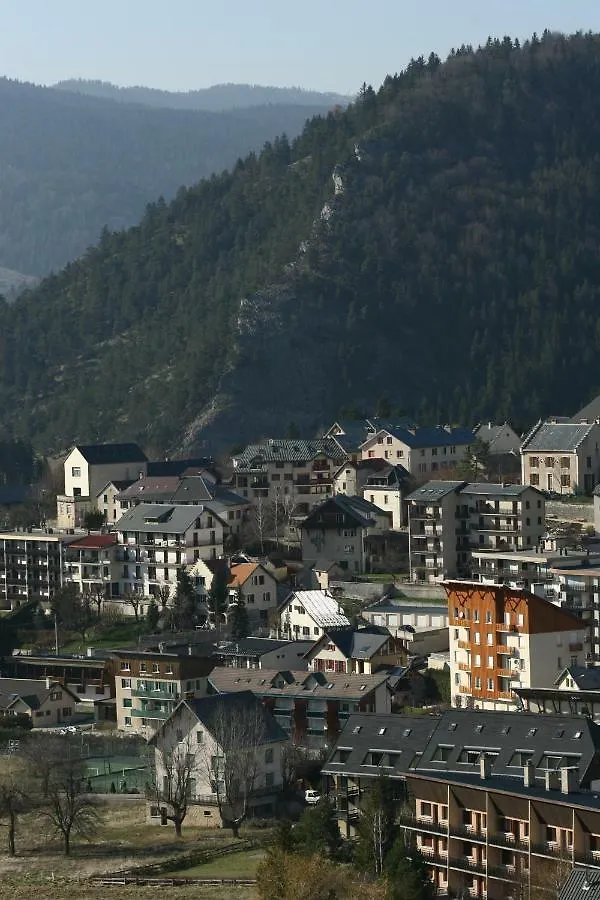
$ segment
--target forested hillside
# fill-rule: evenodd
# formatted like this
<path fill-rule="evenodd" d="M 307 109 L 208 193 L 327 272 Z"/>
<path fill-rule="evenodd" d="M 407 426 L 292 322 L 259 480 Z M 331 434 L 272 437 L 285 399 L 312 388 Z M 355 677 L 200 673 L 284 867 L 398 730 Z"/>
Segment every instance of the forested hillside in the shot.
<path fill-rule="evenodd" d="M 569 413 L 598 391 L 600 192 L 600 37 L 546 37 L 519 47 L 507 39 L 474 52 L 463 48 L 442 65 L 436 57 L 415 62 L 375 92 L 367 88 L 348 110 L 312 121 L 295 141 L 280 140 L 221 174 L 179 193 L 172 204 L 151 206 L 139 226 L 121 234 L 105 233 L 99 245 L 1 315 L 0 423 L 43 448 L 55 448 L 73 439 L 136 438 L 156 447 L 194 446 L 207 439 L 221 445 L 285 430 L 290 422 L 309 432 L 345 407 L 371 409 L 381 397 L 423 421 L 463 421 L 509 416 L 524 426 L 546 413 Z"/>
<path fill-rule="evenodd" d="M 263 106 L 220 113 L 163 109 L 137 106 L 0 79 L 0 266 L 30 275 L 44 275 L 63 266 L 98 241 L 102 228 L 119 229 L 138 223 L 148 202 L 162 195 L 170 200 L 181 185 L 196 183 L 199 179 L 234 164 L 236 160 L 283 132 L 296 136 L 307 119 L 322 109 L 322 104 Z"/>
<path fill-rule="evenodd" d="M 351 98 L 329 92 L 320 92 L 291 87 L 287 88 L 233 83 L 214 85 L 208 88 L 179 92 L 160 90 L 142 86 L 120 87 L 108 82 L 82 79 L 72 79 L 59 82 L 54 86 L 58 89 L 114 100 L 125 103 L 138 103 L 151 106 L 216 111 L 245 108 L 275 104 L 310 106 L 330 109 L 336 104 L 346 105 Z"/>

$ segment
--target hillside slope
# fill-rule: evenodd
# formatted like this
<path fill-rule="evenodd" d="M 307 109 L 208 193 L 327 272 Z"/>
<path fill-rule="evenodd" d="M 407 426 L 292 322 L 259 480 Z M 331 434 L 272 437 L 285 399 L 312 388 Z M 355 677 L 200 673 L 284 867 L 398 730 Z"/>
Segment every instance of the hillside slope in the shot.
<path fill-rule="evenodd" d="M 108 82 L 80 79 L 69 79 L 53 85 L 56 89 L 119 101 L 125 103 L 138 103 L 146 105 L 178 109 L 218 111 L 247 108 L 265 105 L 296 105 L 318 107 L 329 109 L 336 105 L 345 106 L 350 101 L 349 97 L 329 92 L 320 92 L 295 88 L 288 88 L 243 84 L 218 84 L 207 88 L 182 92 L 167 91 L 140 86 L 120 87 Z"/>
<path fill-rule="evenodd" d="M 104 226 L 117 230 L 139 222 L 148 201 L 161 195 L 170 199 L 181 185 L 189 185 L 229 165 L 283 131 L 293 136 L 301 130 L 306 119 L 323 109 L 321 105 L 295 105 L 263 106 L 226 112 L 211 112 L 163 109 L 138 106 L 0 79 L 0 266 L 39 276 L 64 266 L 97 241 Z"/>
<path fill-rule="evenodd" d="M 123 234 L 105 234 L 97 247 L 0 315 L 0 424 L 48 449 L 75 439 L 132 437 L 159 448 L 197 447 L 207 440 L 213 449 L 267 433 L 282 433 L 291 422 L 309 432 L 345 407 L 372 409 L 381 398 L 425 422 L 509 416 L 523 426 L 545 414 L 574 408 L 598 391 L 600 194 L 600 37 L 546 37 L 521 47 L 495 41 L 479 51 L 461 50 L 444 63 L 418 60 L 375 92 L 367 89 L 349 109 L 311 122 L 291 145 L 284 139 L 237 164 L 235 169 L 178 194 L 173 204 L 152 206 L 139 226 Z"/>

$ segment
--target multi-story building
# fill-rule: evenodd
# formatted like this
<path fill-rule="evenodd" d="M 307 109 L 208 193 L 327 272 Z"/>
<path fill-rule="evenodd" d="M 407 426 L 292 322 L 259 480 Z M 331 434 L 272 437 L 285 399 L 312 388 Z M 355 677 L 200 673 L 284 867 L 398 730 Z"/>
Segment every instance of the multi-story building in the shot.
<path fill-rule="evenodd" d="M 411 475 L 420 479 L 452 476 L 452 471 L 460 460 L 465 459 L 475 438 L 472 430 L 462 427 L 441 426 L 433 427 L 421 427 L 409 424 L 383 426 L 365 441 L 361 447 L 363 459 L 382 458 L 390 463 L 402 465 Z"/>
<path fill-rule="evenodd" d="M 313 645 L 312 641 L 304 641 L 276 639 L 257 637 L 248 637 L 237 641 L 221 642 L 218 647 L 219 665 L 239 669 L 290 669 L 296 671 L 308 670 L 308 663 L 306 655 Z"/>
<path fill-rule="evenodd" d="M 545 500 L 541 492 L 529 486 L 437 481 L 426 483 L 407 496 L 409 525 L 411 576 L 414 580 L 437 581 L 457 575 L 470 576 L 473 554 L 482 551 L 496 551 L 513 552 L 537 547 L 545 531 Z"/>
<path fill-rule="evenodd" d="M 397 465 L 389 465 L 378 471 L 372 471 L 367 477 L 362 490 L 362 496 L 368 501 L 391 515 L 391 528 L 397 530 L 406 526 L 408 522 L 407 505 L 404 500 L 414 484 L 413 480 L 403 466 Z"/>
<path fill-rule="evenodd" d="M 130 480 L 138 478 L 140 474 L 145 475 L 147 470 L 147 458 L 137 444 L 131 443 L 118 444 L 78 445 L 73 448 L 66 458 L 64 464 L 65 492 L 57 497 L 57 523 L 59 527 L 74 528 L 82 525 L 86 514 L 93 510 L 98 510 L 97 499 L 104 487 L 114 480 Z"/>
<path fill-rule="evenodd" d="M 600 727 L 584 717 L 521 715 L 450 710 L 440 717 L 423 721 L 423 717 L 352 715 L 322 770 L 337 808 L 341 831 L 353 836 L 364 796 L 383 772 L 396 787 L 396 796 L 413 808 L 400 814 L 400 822 L 426 859 L 437 893 L 444 896 L 470 896 L 500 900 L 537 887 L 557 890 L 551 882 L 563 880 L 574 865 L 584 863 L 600 872 L 600 808 L 597 791 Z"/>
<path fill-rule="evenodd" d="M 522 484 L 534 486 L 546 491 L 569 495 L 580 492 L 591 493 L 600 480 L 600 425 L 597 420 L 590 422 L 577 422 L 549 420 L 544 422 L 540 421 L 527 435 L 521 447 Z"/>
<path fill-rule="evenodd" d="M 267 707 L 284 730 L 295 742 L 318 748 L 333 744 L 349 716 L 354 712 L 383 713 L 391 712 L 391 690 L 388 684 L 388 673 L 382 672 L 373 675 L 267 669 L 253 669 L 243 670 L 226 667 L 216 667 L 210 674 L 209 683 L 222 694 L 251 690 Z"/>
<path fill-rule="evenodd" d="M 578 617 L 543 598 L 519 589 L 498 585 L 482 585 L 475 582 L 449 581 L 444 584 L 447 592 L 449 610 L 451 697 L 453 705 L 502 710 L 516 709 L 520 704 L 514 692 L 517 687 L 552 687 L 557 676 L 566 665 L 583 665 L 587 656 L 586 628 Z"/>
<path fill-rule="evenodd" d="M 248 445 L 242 453 L 233 457 L 232 488 L 254 503 L 260 502 L 277 503 L 281 506 L 281 522 L 306 516 L 314 506 L 333 493 L 333 479 L 346 455 L 337 441 L 330 438 L 312 440 L 272 439 L 262 444 Z"/>
<path fill-rule="evenodd" d="M 122 568 L 122 549 L 118 546 L 116 533 L 109 534 L 91 534 L 71 540 L 65 549 L 66 578 L 77 586 L 79 593 L 96 597 L 101 596 L 107 599 L 119 597 L 119 581 Z"/>
<path fill-rule="evenodd" d="M 288 638 L 298 640 L 307 640 L 311 638 L 315 641 L 321 637 L 328 628 L 350 627 L 351 623 L 343 611 L 341 604 L 326 590 L 308 590 L 292 592 L 279 609 L 280 619 L 279 631 Z"/>
<path fill-rule="evenodd" d="M 129 509 L 115 525 L 124 558 L 120 579 L 120 593 L 138 593 L 144 596 L 156 596 L 161 587 L 167 586 L 173 595 L 177 587 L 178 573 L 200 559 L 215 559 L 223 555 L 223 542 L 227 527 L 226 522 L 208 506 L 142 503 Z"/>
<path fill-rule="evenodd" d="M 103 516 L 105 523 L 110 526 L 114 524 L 122 515 L 125 509 L 121 504 L 119 498 L 120 494 L 134 482 L 131 480 L 117 480 L 113 479 L 103 486 L 96 496 L 95 500 L 97 509 Z"/>
<path fill-rule="evenodd" d="M 55 590 L 63 585 L 66 577 L 65 558 L 65 546 L 71 536 L 56 533 L 51 529 L 13 532 L 0 532 L 0 609 L 10 610 L 32 600 L 48 605 Z"/>
<path fill-rule="evenodd" d="M 530 688 L 518 688 L 516 693 L 524 708 L 529 712 L 546 715 L 583 715 L 594 720 L 596 724 L 600 722 L 600 667 L 589 664 L 584 667 L 568 666 L 560 673 L 552 687 L 541 688 L 534 686 Z"/>
<path fill-rule="evenodd" d="M 180 700 L 205 696 L 209 692 L 208 677 L 215 663 L 211 656 L 192 656 L 185 654 L 152 652 L 139 650 L 121 650 L 115 653 L 115 695 L 117 728 L 121 730 L 150 737 L 159 725 L 170 716 Z"/>
<path fill-rule="evenodd" d="M 228 824 L 220 816 L 226 798 L 231 800 L 233 790 L 236 797 L 247 791 L 248 816 L 266 816 L 275 814 L 277 796 L 284 788 L 284 748 L 289 739 L 267 709 L 248 691 L 243 693 L 219 695 L 181 701 L 166 722 L 162 723 L 149 742 L 155 749 L 155 782 L 159 785 L 167 784 L 167 791 L 161 791 L 160 795 L 174 794 L 178 788 L 172 775 L 173 767 L 189 767 L 188 807 L 186 821 L 205 827 L 221 827 Z M 150 817 L 165 825 L 168 808 L 161 799 L 159 805 L 154 800 L 150 805 Z M 245 772 L 241 774 L 242 783 L 238 793 L 227 772 L 237 771 L 243 757 Z M 223 778 L 219 786 L 219 765 Z"/>
<path fill-rule="evenodd" d="M 487 445 L 490 456 L 499 456 L 507 454 L 519 454 L 522 440 L 507 421 L 500 425 L 490 422 L 478 424 L 474 430 L 475 438 Z"/>
<path fill-rule="evenodd" d="M 378 419 L 356 419 L 354 420 L 338 420 L 323 434 L 323 438 L 334 440 L 338 445 L 348 460 L 354 463 L 360 461 L 362 453 L 361 448 L 366 440 L 378 431 Z"/>
<path fill-rule="evenodd" d="M 315 506 L 302 523 L 301 528 L 303 562 L 318 567 L 324 563 L 335 563 L 341 570 L 354 574 L 371 571 L 371 556 L 368 538 L 374 535 L 387 533 L 390 529 L 392 515 L 362 498 L 338 494 Z"/>

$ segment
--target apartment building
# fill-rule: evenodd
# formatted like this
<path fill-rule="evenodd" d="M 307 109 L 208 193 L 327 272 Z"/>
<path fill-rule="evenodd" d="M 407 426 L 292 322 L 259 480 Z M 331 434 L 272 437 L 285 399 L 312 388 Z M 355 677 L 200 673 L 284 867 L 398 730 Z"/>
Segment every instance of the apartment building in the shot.
<path fill-rule="evenodd" d="M 57 497 L 57 523 L 59 528 L 74 528 L 83 525 L 85 515 L 92 510 L 97 510 L 97 499 L 103 488 L 113 480 L 130 480 L 138 478 L 140 474 L 146 474 L 148 460 L 137 444 L 131 443 L 115 444 L 77 445 L 71 450 L 64 462 L 65 492 Z"/>
<path fill-rule="evenodd" d="M 388 465 L 378 471 L 369 472 L 362 490 L 362 496 L 368 501 L 389 514 L 391 518 L 391 526 L 394 531 L 404 527 L 408 524 L 407 506 L 404 500 L 414 485 L 414 481 L 404 467 L 399 465 Z"/>
<path fill-rule="evenodd" d="M 456 464 L 466 457 L 475 439 L 473 431 L 467 428 L 450 426 L 424 427 L 408 424 L 395 425 L 385 425 L 365 441 L 361 448 L 363 459 L 383 458 L 391 464 L 400 464 L 414 477 L 421 479 L 431 476 L 435 478 L 451 477 Z"/>
<path fill-rule="evenodd" d="M 119 597 L 119 581 L 123 557 L 122 548 L 119 547 L 116 534 L 92 534 L 74 538 L 65 548 L 66 579 L 76 585 L 79 593 L 94 597 L 100 596 L 107 599 Z"/>
<path fill-rule="evenodd" d="M 338 494 L 315 506 L 301 524 L 302 557 L 305 564 L 313 565 L 317 568 L 324 563 L 334 563 L 344 572 L 358 574 L 370 571 L 372 566 L 372 556 L 368 539 L 375 535 L 385 535 L 390 529 L 392 515 L 360 497 L 351 497 Z"/>
<path fill-rule="evenodd" d="M 386 671 L 372 675 L 326 672 L 312 672 L 274 669 L 244 670 L 226 667 L 216 667 L 210 674 L 209 682 L 218 692 L 227 694 L 251 690 L 270 711 L 288 736 L 296 742 L 315 749 L 320 749 L 336 740 L 349 716 L 354 712 L 379 713 L 391 713 L 391 692 Z"/>
<path fill-rule="evenodd" d="M 521 455 L 522 483 L 540 488 L 541 490 L 568 495 L 583 492 L 590 495 L 600 480 L 600 425 L 597 420 L 590 422 L 576 422 L 549 420 L 544 422 L 540 421 L 527 435 L 521 447 Z"/>
<path fill-rule="evenodd" d="M 161 587 L 167 586 L 173 595 L 176 589 L 179 572 L 200 559 L 208 560 L 223 556 L 223 542 L 227 527 L 225 521 L 207 506 L 142 503 L 129 509 L 115 525 L 123 554 L 123 563 L 119 581 L 121 595 L 128 592 L 141 594 L 145 596 L 156 596 Z"/>
<path fill-rule="evenodd" d="M 545 499 L 541 492 L 529 486 L 437 481 L 426 483 L 407 496 L 409 526 L 411 578 L 417 581 L 441 581 L 445 577 L 470 576 L 474 552 L 495 551 L 513 552 L 537 547 L 545 531 Z"/>
<path fill-rule="evenodd" d="M 600 728 L 587 718 L 450 710 L 438 717 L 352 715 L 322 769 L 328 791 L 334 800 L 342 833 L 353 837 L 365 794 L 383 772 L 396 788 L 396 797 L 412 808 L 401 813 L 400 824 L 413 838 L 427 861 L 437 893 L 444 896 L 470 896 L 501 900 L 538 886 L 550 888 L 561 867 L 567 872 L 573 865 L 585 863 L 600 871 L 600 807 L 597 794 Z"/>
<path fill-rule="evenodd" d="M 271 439 L 261 444 L 250 445 L 240 454 L 232 457 L 233 469 L 231 485 L 234 490 L 254 503 L 259 502 L 278 503 L 281 507 L 281 521 L 285 522 L 293 517 L 304 517 L 314 506 L 333 493 L 333 482 L 335 474 L 346 457 L 338 442 L 328 437 L 312 440 Z"/>
<path fill-rule="evenodd" d="M 117 728 L 128 733 L 139 733 L 148 739 L 162 722 L 168 719 L 180 700 L 206 696 L 209 691 L 208 676 L 215 664 L 211 656 L 191 656 L 187 654 L 165 653 L 136 650 L 120 650 L 115 653 L 115 695 Z"/>
<path fill-rule="evenodd" d="M 53 529 L 39 530 L 32 529 L 27 531 L 7 532 L 0 532 L 0 609 L 10 610 L 32 600 L 48 605 L 55 590 L 64 584 L 66 575 L 65 558 L 65 547 L 71 536 L 55 533 Z"/>
<path fill-rule="evenodd" d="M 447 581 L 444 585 L 447 593 L 449 610 L 451 698 L 453 705 L 482 709 L 513 710 L 520 706 L 514 689 L 521 687 L 552 687 L 557 676 L 566 665 L 583 665 L 587 655 L 586 628 L 579 618 L 569 611 L 558 607 L 547 600 L 523 590 L 499 585 L 482 585 L 475 582 Z"/>

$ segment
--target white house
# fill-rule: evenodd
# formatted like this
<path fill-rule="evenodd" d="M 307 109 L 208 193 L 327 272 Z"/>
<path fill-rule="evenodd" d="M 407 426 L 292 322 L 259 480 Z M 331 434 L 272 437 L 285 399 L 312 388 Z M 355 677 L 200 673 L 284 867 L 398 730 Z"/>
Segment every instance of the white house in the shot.
<path fill-rule="evenodd" d="M 150 816 L 158 822 L 164 822 L 169 796 L 176 774 L 171 774 L 173 769 L 183 772 L 189 801 L 186 823 L 216 827 L 229 824 L 222 819 L 220 811 L 226 803 L 232 808 L 232 816 L 236 817 L 247 802 L 249 814 L 260 817 L 274 814 L 277 797 L 283 788 L 283 749 L 288 742 L 288 737 L 269 712 L 251 691 L 245 691 L 181 701 L 170 716 L 159 728 L 149 742 L 155 749 L 156 781 L 159 797 L 150 804 Z M 238 779 L 228 777 L 232 767 L 237 772 Z M 172 760 L 183 760 L 179 765 L 172 766 Z"/>
<path fill-rule="evenodd" d="M 280 615 L 280 631 L 291 638 L 298 639 L 304 639 L 313 638 L 315 641 L 322 636 L 328 628 L 350 627 L 351 623 L 344 613 L 340 604 L 328 591 L 322 590 L 294 591 L 282 605 L 279 611 Z"/>

